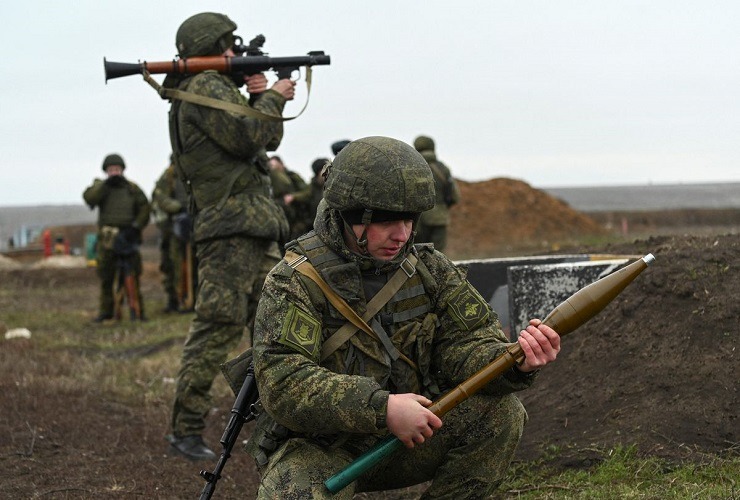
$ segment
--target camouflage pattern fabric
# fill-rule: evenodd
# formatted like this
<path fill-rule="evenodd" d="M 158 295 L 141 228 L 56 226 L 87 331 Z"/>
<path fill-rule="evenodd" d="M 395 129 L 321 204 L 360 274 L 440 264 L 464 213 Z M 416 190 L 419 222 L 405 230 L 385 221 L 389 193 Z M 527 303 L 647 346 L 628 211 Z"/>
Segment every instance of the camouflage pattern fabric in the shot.
<path fill-rule="evenodd" d="M 444 418 L 445 424 L 431 439 L 411 450 L 401 449 L 336 494 L 330 494 L 323 485 L 324 481 L 348 465 L 360 451 L 355 449 L 325 447 L 310 439 L 298 438 L 288 440 L 274 453 L 268 465 L 260 470 L 262 477 L 258 499 L 283 499 L 326 498 L 351 500 L 355 493 L 396 489 L 430 481 L 433 482 L 421 498 L 476 499 L 489 498 L 503 479 L 523 430 L 527 414 L 518 399 L 512 395 L 500 397 L 476 395 L 449 412 Z"/>
<path fill-rule="evenodd" d="M 233 349 L 252 320 L 265 274 L 281 258 L 276 241 L 286 240 L 288 233 L 288 224 L 282 209 L 272 200 L 266 151 L 276 149 L 282 137 L 282 122 L 269 122 L 176 100 L 170 111 L 170 137 L 176 167 L 189 189 L 194 218 L 194 237 L 198 267 L 198 285 L 195 314 L 183 355 L 171 420 L 173 433 L 178 437 L 201 434 L 205 425 L 204 418 L 210 406 L 208 393 L 219 366 Z M 178 89 L 247 106 L 247 100 L 229 76 L 207 71 L 184 79 L 178 85 Z M 285 102 L 284 96 L 272 90 L 262 93 L 253 106 L 264 114 L 281 115 Z"/>
<path fill-rule="evenodd" d="M 251 328 L 261 291 L 261 285 L 270 269 L 279 261 L 280 256 L 276 243 L 259 239 L 234 237 L 197 244 L 197 255 L 199 262 L 199 285 L 195 309 L 196 316 L 191 324 L 189 335 L 186 341 L 177 380 L 177 386 L 172 416 L 172 430 L 176 436 L 201 434 L 205 426 L 205 417 L 211 406 L 209 394 L 212 383 L 219 371 L 219 367 L 238 344 L 244 333 L 245 328 Z"/>
<path fill-rule="evenodd" d="M 188 182 L 195 209 L 194 229 L 196 242 L 212 238 L 240 234 L 279 241 L 287 239 L 288 225 L 282 210 L 272 199 L 270 179 L 268 173 L 266 150 L 275 150 L 282 137 L 282 124 L 259 120 L 185 102 L 174 101 L 170 117 L 170 135 L 177 166 L 184 180 Z M 180 84 L 179 89 L 246 106 L 248 102 L 228 76 L 209 71 L 194 75 Z M 280 115 L 286 100 L 277 92 L 269 90 L 261 95 L 253 107 L 264 113 Z"/>
<path fill-rule="evenodd" d="M 270 174 L 273 190 L 273 196 L 278 204 L 282 207 L 290 228 L 290 234 L 288 239 L 293 239 L 307 231 L 308 229 L 306 222 L 306 212 L 307 208 L 305 204 L 297 198 L 291 204 L 287 205 L 283 203 L 283 196 L 287 194 L 296 194 L 307 188 L 307 184 L 298 173 L 289 170 L 281 171 L 271 169 Z"/>
<path fill-rule="evenodd" d="M 459 202 L 460 197 L 457 184 L 452 176 L 449 168 L 443 163 L 437 160 L 434 150 L 423 150 L 422 154 L 429 164 L 432 171 L 435 185 L 435 207 L 421 214 L 418 231 L 415 241 L 421 243 L 433 243 L 435 248 L 440 251 L 444 251 L 447 239 L 447 228 L 450 219 L 449 208 Z"/>
<path fill-rule="evenodd" d="M 176 304 L 178 300 L 178 291 L 181 283 L 182 267 L 185 256 L 185 244 L 176 237 L 173 230 L 173 216 L 186 211 L 188 206 L 188 199 L 184 184 L 177 174 L 174 165 L 169 165 L 162 174 L 155 184 L 155 188 L 152 194 L 152 210 L 155 215 L 155 221 L 160 231 L 160 272 L 162 272 L 162 284 L 170 304 Z"/>
<path fill-rule="evenodd" d="M 360 331 L 333 354 L 321 362 L 317 354 L 323 341 L 330 337 L 345 321 L 318 289 L 283 261 L 268 274 L 255 321 L 254 362 L 264 412 L 259 418 L 246 450 L 254 456 L 264 476 L 260 493 L 265 498 L 321 497 L 322 482 L 388 432 L 384 425 L 388 393 L 415 392 L 431 396 L 455 386 L 479 370 L 509 346 L 495 313 L 466 280 L 463 272 L 443 255 L 427 246 L 414 247 L 418 255 L 417 271 L 375 317 L 382 325 L 396 348 L 420 367 L 417 372 L 399 358 L 393 361 L 382 345 Z M 523 374 L 513 369 L 481 390 L 480 403 L 471 402 L 443 418 L 452 438 L 429 441 L 429 466 L 421 467 L 414 454 L 404 470 L 418 470 L 418 475 L 409 476 L 411 483 L 434 478 L 436 485 L 429 494 L 444 496 L 444 482 L 455 476 L 454 484 L 446 487 L 457 488 L 450 498 L 474 497 L 473 490 L 487 491 L 496 487 L 507 467 L 526 416 L 518 400 L 511 393 L 528 387 L 534 381 L 535 374 Z M 323 249 L 314 240 L 300 239 L 291 248 L 296 252 L 324 256 L 316 262 L 336 255 L 339 261 L 319 271 L 330 286 L 362 315 L 369 297 L 365 283 L 392 274 L 404 258 L 403 254 L 389 263 L 351 253 L 343 243 L 340 214 L 323 203 L 316 218 L 315 234 L 327 248 Z M 362 489 L 392 489 L 402 480 L 389 470 L 395 468 L 397 456 L 387 473 L 379 473 Z M 484 425 L 480 444 L 470 422 L 491 422 L 491 428 Z M 301 246 L 301 241 L 313 242 L 308 250 Z M 471 444 L 456 447 L 471 435 Z"/>
<path fill-rule="evenodd" d="M 306 187 L 295 195 L 295 202 L 301 203 L 305 207 L 304 222 L 304 232 L 310 231 L 314 226 L 314 220 L 317 213 L 319 204 L 323 197 L 323 179 L 315 175 Z"/>

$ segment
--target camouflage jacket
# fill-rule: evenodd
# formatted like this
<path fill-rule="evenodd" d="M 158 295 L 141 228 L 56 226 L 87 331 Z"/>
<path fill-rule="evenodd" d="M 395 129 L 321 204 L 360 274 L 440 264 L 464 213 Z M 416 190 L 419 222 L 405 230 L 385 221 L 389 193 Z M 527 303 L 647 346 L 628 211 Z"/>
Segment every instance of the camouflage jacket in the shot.
<path fill-rule="evenodd" d="M 156 182 L 152 195 L 152 210 L 155 222 L 162 228 L 171 228 L 172 224 L 172 216 L 188 209 L 188 202 L 187 193 L 184 185 L 178 174 L 174 165 L 169 165 Z"/>
<path fill-rule="evenodd" d="M 271 122 L 191 103 L 174 100 L 170 112 L 170 138 L 177 165 L 189 191 L 195 216 L 194 228 L 196 241 L 239 234 L 275 240 L 284 239 L 287 235 L 288 227 L 283 212 L 272 199 L 268 171 L 266 150 L 275 150 L 282 139 L 283 127 L 281 122 Z M 185 79 L 179 84 L 178 89 L 246 106 L 248 102 L 229 76 L 207 71 Z M 264 113 L 280 116 L 286 101 L 279 93 L 268 89 L 256 102 L 254 108 Z"/>
<path fill-rule="evenodd" d="M 98 227 L 106 226 L 125 227 L 134 225 L 140 229 L 144 228 L 148 223 L 150 215 L 150 205 L 145 194 L 136 184 L 121 176 L 120 184 L 114 185 L 100 179 L 95 179 L 92 185 L 83 192 L 83 199 L 92 210 L 96 205 L 99 209 L 98 218 Z"/>
<path fill-rule="evenodd" d="M 370 434 L 384 433 L 388 393 L 414 392 L 433 397 L 465 380 L 500 354 L 509 345 L 496 315 L 465 278 L 464 271 L 428 245 L 419 245 L 411 249 L 419 258 L 415 273 L 375 317 L 372 325 L 381 325 L 395 347 L 416 364 L 416 370 L 399 358 L 394 361 L 382 344 L 360 331 L 326 359 L 320 361 L 321 346 L 346 320 L 329 302 L 314 283 L 282 261 L 268 274 L 256 316 L 254 350 L 255 371 L 264 411 L 258 421 L 250 451 L 256 458 L 260 452 L 255 447 L 287 433 L 274 431 L 276 423 L 287 428 L 292 435 L 308 436 L 346 434 L 362 439 Z M 403 255 L 390 262 L 383 262 L 351 253 L 342 241 L 340 215 L 322 203 L 317 216 L 315 230 L 288 245 L 296 253 L 307 255 L 325 280 L 361 317 L 366 310 L 369 288 L 379 289 L 405 259 Z M 512 370 L 483 389 L 489 393 L 502 395 L 528 387 L 535 376 Z"/>
<path fill-rule="evenodd" d="M 448 225 L 449 221 L 449 207 L 459 202 L 460 196 L 456 181 L 452 177 L 450 169 L 443 163 L 439 161 L 433 151 L 423 151 L 422 154 L 429 164 L 433 174 L 436 195 L 434 208 L 423 213 L 421 217 L 421 223 L 428 226 L 439 226 Z"/>

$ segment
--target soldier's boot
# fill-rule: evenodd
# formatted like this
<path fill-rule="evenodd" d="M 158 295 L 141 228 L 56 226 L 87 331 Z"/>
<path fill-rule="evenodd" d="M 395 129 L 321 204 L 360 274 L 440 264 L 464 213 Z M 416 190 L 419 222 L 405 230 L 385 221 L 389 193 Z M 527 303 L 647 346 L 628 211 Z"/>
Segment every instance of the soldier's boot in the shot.
<path fill-rule="evenodd" d="M 111 313 L 100 313 L 99 315 L 95 317 L 92 321 L 94 323 L 101 323 L 108 320 L 112 320 L 113 318 L 113 314 Z"/>
<path fill-rule="evenodd" d="M 202 436 L 198 435 L 193 435 L 180 437 L 171 435 L 165 437 L 169 441 L 171 450 L 193 461 L 210 460 L 214 460 L 216 455 L 203 441 Z"/>

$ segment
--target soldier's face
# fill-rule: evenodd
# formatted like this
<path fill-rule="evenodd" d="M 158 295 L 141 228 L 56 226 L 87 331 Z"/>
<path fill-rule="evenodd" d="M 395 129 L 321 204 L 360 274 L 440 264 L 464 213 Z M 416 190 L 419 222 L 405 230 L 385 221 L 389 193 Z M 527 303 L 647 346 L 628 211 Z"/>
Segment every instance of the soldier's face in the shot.
<path fill-rule="evenodd" d="M 106 167 L 106 172 L 108 176 L 109 177 L 122 175 L 123 171 L 123 167 L 119 165 L 108 165 L 110 166 Z"/>
<path fill-rule="evenodd" d="M 377 222 L 370 223 L 367 227 L 366 237 L 367 239 L 367 250 L 370 255 L 378 260 L 389 261 L 396 257 L 411 237 L 413 222 L 412 220 L 395 220 L 397 221 Z M 351 226 L 356 237 L 354 240 L 349 237 L 347 243 L 353 251 L 358 251 L 356 240 L 362 237 L 365 226 L 361 224 Z"/>

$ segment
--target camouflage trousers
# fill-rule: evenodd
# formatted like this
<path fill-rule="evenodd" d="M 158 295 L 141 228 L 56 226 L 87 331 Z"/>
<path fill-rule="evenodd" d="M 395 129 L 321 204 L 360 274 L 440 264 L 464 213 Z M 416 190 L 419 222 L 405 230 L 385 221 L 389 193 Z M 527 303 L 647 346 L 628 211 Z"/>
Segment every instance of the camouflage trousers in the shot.
<path fill-rule="evenodd" d="M 402 448 L 342 490 L 332 495 L 322 483 L 347 465 L 360 453 L 345 446 L 335 448 L 322 446 L 315 442 L 300 438 L 289 439 L 270 456 L 270 460 L 260 472 L 262 476 L 258 499 L 294 499 L 313 498 L 352 499 L 356 492 L 390 490 L 432 481 L 422 498 L 449 499 L 468 499 L 489 498 L 503 479 L 522 434 L 527 417 L 526 411 L 515 395 L 496 397 L 479 394 L 474 396 L 452 410 L 443 417 L 443 427 L 424 443 L 412 449 Z"/>
<path fill-rule="evenodd" d="M 236 348 L 243 335 L 245 328 L 251 329 L 263 282 L 268 272 L 281 259 L 276 242 L 256 238 L 232 237 L 199 243 L 196 247 L 199 278 L 194 318 L 183 350 L 171 420 L 172 432 L 176 436 L 200 435 L 205 427 L 205 417 L 211 406 L 209 393 L 214 380 L 230 352 Z"/>

